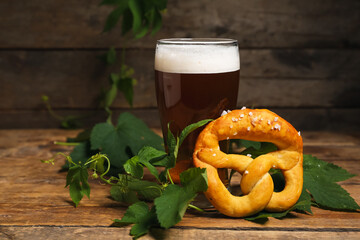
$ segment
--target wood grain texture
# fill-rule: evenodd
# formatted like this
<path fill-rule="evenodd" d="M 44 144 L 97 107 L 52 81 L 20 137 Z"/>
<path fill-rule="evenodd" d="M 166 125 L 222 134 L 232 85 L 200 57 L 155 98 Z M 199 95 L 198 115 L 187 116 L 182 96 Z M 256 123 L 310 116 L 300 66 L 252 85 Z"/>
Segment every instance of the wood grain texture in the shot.
<path fill-rule="evenodd" d="M 126 48 L 126 63 L 135 69 L 138 84 L 135 89 L 134 111 L 152 126 L 158 126 L 155 93 L 153 81 L 153 67 L 154 49 L 157 39 L 173 37 L 224 37 L 238 39 L 240 47 L 241 61 L 241 77 L 238 106 L 260 107 L 277 109 L 291 120 L 301 129 L 332 129 L 339 130 L 359 129 L 360 89 L 359 79 L 360 73 L 360 31 L 360 3 L 356 0 L 327 0 L 311 1 L 281 0 L 274 2 L 263 0 L 249 1 L 241 0 L 237 1 L 229 0 L 217 1 L 209 0 L 191 1 L 169 0 L 162 30 L 156 35 L 137 40 L 121 36 L 119 26 L 109 33 L 101 33 L 107 16 L 114 9 L 109 6 L 99 6 L 100 0 L 83 0 L 63 2 L 59 0 L 39 1 L 41 0 L 26 1 L 1 0 L 0 5 L 0 77 L 0 128 L 57 127 L 57 123 L 52 121 L 44 111 L 40 98 L 44 94 L 50 96 L 53 107 L 61 113 L 85 114 L 97 112 L 97 98 L 101 88 L 108 86 L 108 75 L 119 70 L 119 65 L 107 68 L 95 58 L 111 46 L 121 49 Z M 129 108 L 121 95 L 114 103 L 115 110 L 119 112 Z M 86 118 L 87 126 L 103 119 L 103 115 L 92 118 Z M 291 113 L 298 108 L 300 115 Z"/>
<path fill-rule="evenodd" d="M 227 239 L 260 239 L 258 238 L 268 239 L 344 239 L 343 238 L 351 240 L 359 239 L 359 231 L 333 231 L 330 229 L 323 231 L 312 231 L 307 229 L 291 232 L 282 229 L 266 230 L 241 229 L 241 233 L 239 230 L 225 229 L 192 229 L 176 228 L 177 227 L 166 230 L 160 229 L 153 229 L 150 234 L 140 238 L 145 240 L 154 239 L 168 239 L 172 240 L 177 239 L 199 239 L 214 240 L 226 238 Z M 91 227 L 87 228 L 83 227 L 52 227 L 42 226 L 30 227 L 12 226 L 10 227 L 0 227 L 0 237 L 4 239 L 14 239 L 18 240 L 33 239 L 41 240 L 54 239 L 72 239 L 87 240 L 130 239 L 132 238 L 128 234 L 130 227 L 119 228 L 99 227 Z"/>
<path fill-rule="evenodd" d="M 270 108 L 270 110 L 281 116 L 293 125 L 298 131 L 309 130 L 314 130 L 321 131 L 328 130 L 336 132 L 345 131 L 347 132 L 360 131 L 360 108 L 325 108 Z M 52 117 L 46 110 L 4 110 L 0 111 L 0 129 L 33 128 L 58 128 L 61 126 L 60 122 Z M 106 113 L 102 110 L 96 110 L 62 109 L 55 112 L 61 116 L 78 116 L 83 127 L 91 128 L 94 124 L 106 121 Z M 126 109 L 113 109 L 113 121 L 115 121 L 119 115 L 124 112 L 130 112 L 145 122 L 150 127 L 160 128 L 160 122 L 157 108 L 144 108 Z"/>
<path fill-rule="evenodd" d="M 129 41 L 127 46 L 152 48 L 156 39 L 172 37 L 228 37 L 239 39 L 240 47 L 251 48 L 275 47 L 279 48 L 290 47 L 348 47 L 360 45 L 360 35 L 358 30 L 360 26 L 360 5 L 358 1 L 354 0 L 339 1 L 333 0 L 310 1 L 282 0 L 274 2 L 269 2 L 265 0 L 249 1 L 244 0 L 238 1 L 227 0 L 223 1 L 213 1 L 209 0 L 193 1 L 168 0 L 168 11 L 164 18 L 164 25 L 162 30 L 158 35 L 146 38 L 140 41 Z M 65 4 L 58 0 L 42 1 L 38 0 L 28 1 L 21 1 L 3 0 L 0 4 L 0 29 L 4 34 L 0 34 L 0 48 L 106 48 L 110 46 L 122 47 L 124 43 L 124 38 L 120 38 L 120 29 L 118 28 L 110 34 L 101 34 L 106 17 L 113 8 L 105 6 L 99 7 L 100 0 L 93 0 L 69 1 Z"/>
<path fill-rule="evenodd" d="M 76 130 L 71 131 L 54 129 L 45 130 L 33 129 L 28 130 L 20 129 L 18 130 L 0 130 L 0 160 L 2 168 L 8 171 L 0 171 L 0 193 L 7 193 L 0 196 L 0 239 L 131 239 L 128 235 L 130 227 L 118 228 L 110 227 L 113 218 L 121 218 L 125 211 L 125 207 L 109 198 L 109 187 L 101 185 L 94 179 L 90 183 L 92 188 L 91 199 L 83 199 L 78 208 L 73 207 L 68 194 L 68 190 L 64 188 L 66 172 L 59 172 L 61 161 L 54 166 L 43 164 L 38 160 L 49 158 L 58 151 L 70 151 L 70 147 L 53 145 L 53 141 L 63 141 L 68 137 L 73 137 L 80 131 Z M 217 239 L 221 238 L 236 239 L 240 238 L 253 239 L 265 238 L 270 239 L 287 239 L 291 238 L 310 239 L 358 239 L 360 232 L 360 213 L 329 211 L 313 208 L 314 215 L 292 213 L 291 217 L 281 220 L 271 219 L 263 224 L 251 222 L 241 219 L 229 218 L 218 213 L 198 213 L 190 210 L 179 224 L 168 230 L 154 229 L 143 239 Z M 323 160 L 335 163 L 356 174 L 360 173 L 359 163 L 360 147 L 360 134 L 355 132 L 351 134 L 328 132 L 304 132 L 302 134 L 304 142 L 304 152 L 314 154 Z M 358 203 L 360 199 L 360 175 L 341 183 L 341 184 L 354 198 Z"/>
<path fill-rule="evenodd" d="M 272 50 L 244 50 L 240 52 L 241 60 L 240 83 L 238 101 L 238 106 L 285 107 L 360 107 L 360 86 L 358 76 L 360 76 L 360 50 L 354 50 L 280 50 L 274 49 Z M 109 87 L 107 79 L 110 73 L 119 71 L 119 66 L 108 68 L 96 58 L 104 51 L 0 51 L 0 72 L 1 80 L 0 97 L 1 95 L 0 110 L 42 109 L 41 94 L 49 95 L 53 108 L 84 109 L 94 109 L 98 105 L 96 100 L 100 93 L 101 88 Z M 134 108 L 141 108 L 156 107 L 153 64 L 154 50 L 139 49 L 126 51 L 126 63 L 135 69 L 138 83 L 135 87 Z M 113 106 L 117 108 L 129 107 L 121 93 Z"/>

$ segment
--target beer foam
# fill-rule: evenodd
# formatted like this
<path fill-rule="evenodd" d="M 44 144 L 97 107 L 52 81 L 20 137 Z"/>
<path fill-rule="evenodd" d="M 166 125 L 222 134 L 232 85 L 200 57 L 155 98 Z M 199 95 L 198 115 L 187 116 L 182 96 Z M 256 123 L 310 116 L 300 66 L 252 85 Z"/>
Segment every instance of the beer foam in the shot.
<path fill-rule="evenodd" d="M 172 73 L 219 73 L 236 71 L 240 69 L 240 63 L 239 52 L 237 46 L 207 45 L 169 45 L 163 44 L 165 45 L 158 45 L 156 50 L 155 59 L 155 70 Z"/>

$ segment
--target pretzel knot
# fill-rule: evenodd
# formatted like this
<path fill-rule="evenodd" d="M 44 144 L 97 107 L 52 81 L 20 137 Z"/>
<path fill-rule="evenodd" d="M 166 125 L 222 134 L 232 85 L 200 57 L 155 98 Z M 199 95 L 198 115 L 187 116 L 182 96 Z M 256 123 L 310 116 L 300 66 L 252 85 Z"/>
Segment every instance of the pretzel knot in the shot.
<path fill-rule="evenodd" d="M 208 190 L 204 193 L 208 199 L 219 212 L 232 217 L 242 217 L 254 214 L 264 209 L 268 211 L 275 212 L 283 211 L 292 207 L 298 200 L 302 191 L 303 181 L 303 170 L 302 166 L 303 158 L 303 146 L 302 139 L 300 135 L 291 124 L 274 113 L 264 109 L 247 109 L 243 110 L 235 110 L 211 122 L 200 134 L 197 140 L 193 156 L 195 167 L 207 168 L 208 184 Z M 240 139 L 273 143 L 277 146 L 278 150 L 258 157 L 254 159 L 248 156 L 233 154 L 226 154 L 220 150 L 219 141 L 228 139 Z M 240 185 L 243 196 L 234 196 L 227 190 L 218 175 L 217 168 L 227 168 L 232 169 L 242 174 L 242 177 Z M 272 179 L 268 172 L 271 168 L 276 169 L 281 169 L 285 179 L 285 188 L 280 192 L 274 192 L 274 187 Z"/>

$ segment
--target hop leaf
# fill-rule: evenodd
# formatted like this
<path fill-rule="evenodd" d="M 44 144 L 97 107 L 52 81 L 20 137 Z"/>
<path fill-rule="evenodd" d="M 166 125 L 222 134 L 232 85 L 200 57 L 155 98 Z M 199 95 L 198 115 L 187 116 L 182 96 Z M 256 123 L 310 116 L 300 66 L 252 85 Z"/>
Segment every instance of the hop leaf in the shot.
<path fill-rule="evenodd" d="M 159 150 L 163 149 L 163 143 L 162 138 L 157 135 L 146 126 L 144 122 L 129 113 L 124 113 L 119 116 L 118 123 L 115 127 L 107 123 L 96 124 L 91 133 L 90 141 L 92 149 L 100 149 L 102 153 L 106 154 L 109 157 L 111 164 L 120 169 L 128 159 L 137 153 L 144 146 L 152 146 Z"/>
<path fill-rule="evenodd" d="M 134 224 L 130 230 L 130 234 L 136 238 L 137 238 L 147 233 L 151 227 L 155 226 L 159 226 L 155 211 L 155 209 L 153 206 L 150 211 L 149 208 L 145 202 L 139 202 L 135 203 L 129 207 L 121 220 L 117 219 L 114 220 L 115 224 L 118 225 L 125 225 Z"/>
<path fill-rule="evenodd" d="M 66 185 L 65 187 L 69 186 L 70 197 L 75 204 L 75 206 L 77 206 L 85 194 L 89 199 L 90 197 L 90 187 L 88 183 L 88 172 L 86 167 L 83 167 L 79 165 L 75 165 L 75 166 L 70 167 L 66 178 Z"/>
<path fill-rule="evenodd" d="M 304 187 L 310 192 L 314 199 L 316 203 L 321 206 L 333 209 L 342 210 L 355 210 L 360 209 L 359 205 L 355 201 L 346 190 L 336 183 L 338 181 L 342 181 L 350 178 L 354 175 L 348 172 L 340 167 L 333 164 L 322 161 L 315 157 L 310 155 L 304 155 Z"/>
<path fill-rule="evenodd" d="M 191 202 L 196 196 L 198 191 L 205 191 L 207 188 L 207 177 L 205 169 L 195 168 L 191 168 L 184 172 L 180 175 L 180 179 L 183 186 L 176 185 L 172 184 L 168 186 L 160 197 L 156 198 L 154 202 L 156 207 L 156 212 L 160 225 L 165 228 L 168 228 L 174 225 L 180 221 L 184 215 L 186 210 Z"/>

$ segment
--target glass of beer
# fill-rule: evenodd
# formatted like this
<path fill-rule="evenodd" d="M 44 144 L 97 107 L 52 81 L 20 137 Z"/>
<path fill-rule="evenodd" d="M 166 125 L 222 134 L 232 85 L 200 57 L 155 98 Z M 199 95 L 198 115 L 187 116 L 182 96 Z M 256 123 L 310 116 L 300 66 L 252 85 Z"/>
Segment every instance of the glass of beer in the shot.
<path fill-rule="evenodd" d="M 178 39 L 163 39 L 157 41 L 155 57 L 155 80 L 157 100 L 164 139 L 166 139 L 168 122 L 170 125 L 170 130 L 176 136 L 188 125 L 204 119 L 215 119 L 221 116 L 222 112 L 236 108 L 239 81 L 240 61 L 237 41 L 230 39 L 195 38 L 193 39 L 182 38 Z M 179 174 L 190 167 L 192 167 L 192 157 L 197 137 L 201 129 L 199 129 L 188 136 L 183 143 L 179 150 L 176 166 L 170 170 L 170 174 L 174 182 L 179 182 Z"/>

